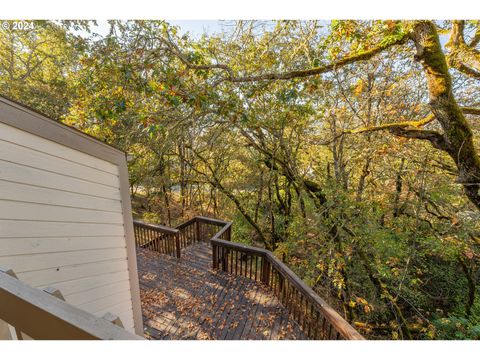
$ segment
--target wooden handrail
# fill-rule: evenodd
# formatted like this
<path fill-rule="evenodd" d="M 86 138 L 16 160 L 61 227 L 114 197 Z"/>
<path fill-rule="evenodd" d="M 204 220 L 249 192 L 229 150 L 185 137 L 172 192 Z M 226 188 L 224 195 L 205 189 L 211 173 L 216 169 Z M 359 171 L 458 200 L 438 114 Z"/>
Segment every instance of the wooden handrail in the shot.
<path fill-rule="evenodd" d="M 244 276 L 263 283 L 270 288 L 309 338 L 316 339 L 339 339 L 358 340 L 365 339 L 356 330 L 294 273 L 291 269 L 278 259 L 268 250 L 237 243 L 211 238 L 212 247 L 213 267 L 233 274 Z"/>
<path fill-rule="evenodd" d="M 164 233 L 175 234 L 179 232 L 179 230 L 174 228 L 166 227 L 168 226 L 150 224 L 137 220 L 135 220 L 133 221 L 134 225 L 135 225 L 143 227 L 157 231 Z"/>
<path fill-rule="evenodd" d="M 195 217 L 177 226 L 176 229 L 181 230 L 192 224 L 196 222 L 196 218 Z"/>
<path fill-rule="evenodd" d="M 180 230 L 160 225 L 148 224 L 137 220 L 133 220 L 134 226 L 135 242 L 137 246 L 165 254 L 171 255 L 180 258 L 181 249 L 180 244 Z"/>
<path fill-rule="evenodd" d="M 231 235 L 231 230 L 232 224 L 231 222 L 227 222 L 211 239 L 212 240 L 222 240 L 222 236 L 224 236 L 225 235 L 229 242 Z"/>
<path fill-rule="evenodd" d="M 220 226 L 224 226 L 229 223 L 228 222 L 221 220 L 216 219 L 202 216 L 196 216 L 192 219 L 194 220 L 209 224 Z"/>
<path fill-rule="evenodd" d="M 212 236 L 216 239 L 230 239 L 230 231 L 232 223 L 202 216 L 196 216 L 191 219 L 179 225 L 175 228 L 159 225 L 148 224 L 138 220 L 134 220 L 134 228 L 136 245 L 143 248 L 169 255 L 174 255 L 179 259 L 181 256 L 181 249 L 200 241 L 208 241 Z M 219 231 L 217 227 L 221 227 Z"/>
<path fill-rule="evenodd" d="M 97 317 L 89 313 L 77 308 L 46 292 L 32 287 L 5 272 L 0 270 L 0 319 L 17 329 L 17 334 L 23 333 L 34 339 L 53 340 L 93 340 L 97 339 L 112 340 L 138 340 L 143 338 L 129 332 L 103 318 Z"/>

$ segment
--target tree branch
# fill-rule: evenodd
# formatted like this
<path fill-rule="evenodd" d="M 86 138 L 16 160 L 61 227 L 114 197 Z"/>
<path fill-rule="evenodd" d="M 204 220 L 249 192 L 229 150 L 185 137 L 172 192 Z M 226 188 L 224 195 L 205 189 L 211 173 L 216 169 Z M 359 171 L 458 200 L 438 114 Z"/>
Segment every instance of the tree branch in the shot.
<path fill-rule="evenodd" d="M 447 150 L 447 144 L 442 134 L 431 130 L 421 130 L 420 128 L 436 119 L 434 114 L 430 114 L 423 119 L 416 121 L 408 121 L 384 124 L 377 126 L 365 127 L 357 129 L 344 131 L 343 134 L 354 134 L 387 130 L 391 133 L 397 136 L 407 138 L 411 138 L 430 141 L 435 148 L 443 150 Z"/>
<path fill-rule="evenodd" d="M 427 130 L 414 129 L 398 128 L 393 128 L 395 129 L 390 129 L 391 133 L 397 136 L 422 140 L 427 140 L 436 148 L 442 150 L 446 150 L 448 146 L 442 134 L 435 131 Z"/>
<path fill-rule="evenodd" d="M 408 38 L 408 32 L 391 41 L 386 41 L 371 49 L 354 54 L 348 55 L 338 60 L 325 65 L 303 70 L 296 70 L 278 73 L 269 73 L 258 75 L 236 76 L 231 68 L 223 64 L 199 65 L 192 64 L 174 43 L 169 41 L 167 45 L 170 49 L 188 68 L 196 70 L 207 70 L 220 69 L 229 73 L 224 80 L 236 83 L 276 80 L 288 80 L 296 78 L 308 77 L 318 75 L 338 69 L 342 67 L 356 62 L 370 59 L 381 52 L 393 46 L 404 43 Z"/>
<path fill-rule="evenodd" d="M 379 131 L 384 130 L 388 130 L 400 128 L 414 127 L 416 128 L 421 127 L 435 120 L 435 115 L 431 114 L 426 117 L 420 120 L 416 121 L 406 121 L 394 123 L 390 123 L 384 124 L 377 126 L 362 127 L 357 129 L 343 131 L 345 132 L 342 133 L 353 134 Z"/>
<path fill-rule="evenodd" d="M 167 46 L 167 49 L 179 58 L 179 60 L 187 66 L 187 68 L 195 70 L 209 70 L 218 69 L 226 71 L 230 77 L 234 77 L 233 71 L 226 65 L 220 64 L 200 65 L 196 65 L 190 62 L 175 43 L 170 39 L 167 42 L 164 38 L 163 40 Z"/>
<path fill-rule="evenodd" d="M 480 115 L 480 108 L 466 107 L 461 107 L 461 109 L 464 114 L 475 115 Z"/>
<path fill-rule="evenodd" d="M 475 37 L 472 42 L 475 45 L 467 45 L 464 38 L 464 34 L 465 20 L 453 21 L 450 39 L 445 46 L 450 52 L 447 57 L 449 66 L 453 67 L 466 75 L 480 80 L 480 52 L 475 49 L 476 42 L 480 41 L 475 39 L 476 36 L 480 36 L 478 27 Z"/>
<path fill-rule="evenodd" d="M 405 121 L 393 123 L 389 123 L 376 126 L 370 126 L 358 128 L 359 129 L 346 130 L 340 133 L 338 136 L 345 134 L 354 134 L 387 130 L 404 129 L 410 127 L 419 128 L 424 126 L 430 123 L 436 119 L 434 114 L 430 114 L 424 118 L 420 120 L 414 121 Z M 462 112 L 465 114 L 476 115 L 480 115 L 480 108 L 468 107 L 461 107 Z"/>
<path fill-rule="evenodd" d="M 475 34 L 471 41 L 470 40 L 469 46 L 473 48 L 477 46 L 480 41 L 480 21 L 477 20 L 477 25 Z"/>
<path fill-rule="evenodd" d="M 470 77 L 475 79 L 480 80 L 480 71 L 478 71 L 467 66 L 462 63 L 458 62 L 452 62 L 452 58 L 448 58 L 450 66 L 455 68 L 459 71 Z"/>

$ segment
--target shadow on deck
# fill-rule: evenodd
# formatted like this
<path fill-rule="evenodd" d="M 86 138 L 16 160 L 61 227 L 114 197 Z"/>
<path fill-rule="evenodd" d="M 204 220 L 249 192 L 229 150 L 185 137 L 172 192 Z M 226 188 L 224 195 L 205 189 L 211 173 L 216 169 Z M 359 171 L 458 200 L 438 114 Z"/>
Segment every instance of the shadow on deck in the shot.
<path fill-rule="evenodd" d="M 286 310 L 270 290 L 262 284 L 241 276 L 234 276 L 224 272 L 211 269 L 212 250 L 210 244 L 203 242 L 198 242 L 182 250 L 182 255 L 180 259 L 142 248 L 137 248 L 137 257 L 145 335 L 147 338 L 172 340 L 187 339 L 256 339 L 260 340 L 299 339 L 307 339 L 297 323 L 290 318 Z"/>

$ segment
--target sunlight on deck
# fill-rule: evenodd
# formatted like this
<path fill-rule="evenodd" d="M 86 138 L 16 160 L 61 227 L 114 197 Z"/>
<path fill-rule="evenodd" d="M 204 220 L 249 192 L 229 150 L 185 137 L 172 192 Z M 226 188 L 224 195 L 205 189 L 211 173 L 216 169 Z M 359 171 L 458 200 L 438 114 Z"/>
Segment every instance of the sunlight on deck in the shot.
<path fill-rule="evenodd" d="M 138 248 L 137 253 L 145 334 L 149 339 L 256 339 L 260 340 L 275 339 L 302 339 L 306 338 L 296 323 L 289 318 L 286 310 L 266 287 L 249 279 L 211 270 L 211 247 L 206 243 L 197 243 L 183 250 L 182 258 L 178 259 L 147 250 Z"/>

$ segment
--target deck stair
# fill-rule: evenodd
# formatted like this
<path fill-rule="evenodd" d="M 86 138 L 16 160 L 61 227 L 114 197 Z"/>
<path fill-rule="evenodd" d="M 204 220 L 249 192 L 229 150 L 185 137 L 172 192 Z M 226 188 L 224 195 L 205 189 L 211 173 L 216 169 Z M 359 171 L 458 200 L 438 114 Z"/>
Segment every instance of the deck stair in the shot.
<path fill-rule="evenodd" d="M 231 242 L 232 223 L 205 217 L 195 217 L 175 229 L 134 221 L 143 318 L 146 337 L 152 339 L 273 339 L 364 339 L 359 333 L 282 262 L 267 250 Z"/>

